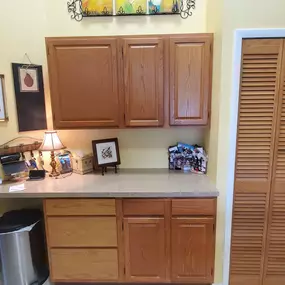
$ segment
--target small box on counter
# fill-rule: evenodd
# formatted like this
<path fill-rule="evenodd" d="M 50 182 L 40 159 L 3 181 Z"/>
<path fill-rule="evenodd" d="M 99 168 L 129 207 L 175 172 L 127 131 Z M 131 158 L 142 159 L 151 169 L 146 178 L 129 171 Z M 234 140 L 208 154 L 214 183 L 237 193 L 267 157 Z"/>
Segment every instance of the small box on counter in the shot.
<path fill-rule="evenodd" d="M 195 173 L 204 174 L 207 172 L 207 165 L 208 157 L 203 147 L 196 145 L 191 145 L 183 143 L 178 142 L 177 145 L 171 146 L 168 148 L 169 160 L 169 170 L 181 170 L 185 172 L 191 172 Z"/>
<path fill-rule="evenodd" d="M 87 154 L 89 155 L 79 156 L 73 155 L 72 158 L 73 172 L 76 173 L 83 175 L 88 173 L 93 172 L 93 155 L 91 154 Z"/>

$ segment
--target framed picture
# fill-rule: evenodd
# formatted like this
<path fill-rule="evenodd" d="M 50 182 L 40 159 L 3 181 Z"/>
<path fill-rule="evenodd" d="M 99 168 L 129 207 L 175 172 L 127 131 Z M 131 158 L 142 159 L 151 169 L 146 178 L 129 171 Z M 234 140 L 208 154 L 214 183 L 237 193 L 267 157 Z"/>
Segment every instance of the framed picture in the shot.
<path fill-rule="evenodd" d="M 149 0 L 149 13 L 150 15 L 157 14 L 174 14 L 179 13 L 178 0 Z"/>
<path fill-rule="evenodd" d="M 66 153 L 64 154 L 62 154 L 58 155 L 58 162 L 60 173 L 63 174 L 67 173 L 72 172 L 72 165 L 71 161 L 70 154 Z"/>
<path fill-rule="evenodd" d="M 12 67 L 17 111 L 18 125 L 19 132 L 21 132 L 47 129 L 47 124 L 45 104 L 44 88 L 43 79 L 43 75 L 42 66 L 32 64 L 30 65 L 18 63 L 12 63 Z"/>
<path fill-rule="evenodd" d="M 20 92 L 39 92 L 38 75 L 38 70 L 35 68 L 26 68 L 20 67 L 18 68 L 19 76 Z"/>
<path fill-rule="evenodd" d="M 6 107 L 5 86 L 4 79 L 4 75 L 0 75 L 0 121 L 7 121 L 8 119 Z"/>
<path fill-rule="evenodd" d="M 110 139 L 96 140 L 92 141 L 92 144 L 95 161 L 95 165 L 96 167 L 100 167 L 115 166 L 120 164 L 120 158 L 118 140 L 117 138 L 114 138 Z"/>
<path fill-rule="evenodd" d="M 134 15 L 134 14 L 138 15 L 142 15 L 147 13 L 147 1 L 145 0 L 116 0 L 116 15 Z"/>

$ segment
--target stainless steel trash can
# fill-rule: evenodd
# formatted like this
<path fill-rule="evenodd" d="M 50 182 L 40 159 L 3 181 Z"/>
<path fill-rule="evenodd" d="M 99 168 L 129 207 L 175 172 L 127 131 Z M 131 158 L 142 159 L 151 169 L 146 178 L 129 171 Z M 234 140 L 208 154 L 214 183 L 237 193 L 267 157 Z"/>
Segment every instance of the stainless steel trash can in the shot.
<path fill-rule="evenodd" d="M 40 210 L 23 209 L 6 213 L 0 218 L 0 244 L 2 272 L 4 285 L 41 285 L 45 283 L 49 275 L 44 233 L 43 220 L 43 216 Z"/>

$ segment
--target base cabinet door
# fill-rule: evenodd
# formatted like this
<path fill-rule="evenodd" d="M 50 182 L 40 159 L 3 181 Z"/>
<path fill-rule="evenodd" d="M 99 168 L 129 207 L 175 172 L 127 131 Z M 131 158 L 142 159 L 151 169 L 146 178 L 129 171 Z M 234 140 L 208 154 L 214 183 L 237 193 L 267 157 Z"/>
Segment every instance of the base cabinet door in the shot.
<path fill-rule="evenodd" d="M 173 282 L 206 283 L 213 283 L 214 248 L 214 218 L 194 218 L 178 217 L 176 218 L 172 218 L 172 237 L 171 244 L 172 250 L 171 271 L 171 277 Z"/>
<path fill-rule="evenodd" d="M 125 277 L 127 282 L 164 282 L 166 279 L 167 265 L 167 261 L 165 245 L 165 222 L 163 218 L 124 218 L 125 265 Z"/>

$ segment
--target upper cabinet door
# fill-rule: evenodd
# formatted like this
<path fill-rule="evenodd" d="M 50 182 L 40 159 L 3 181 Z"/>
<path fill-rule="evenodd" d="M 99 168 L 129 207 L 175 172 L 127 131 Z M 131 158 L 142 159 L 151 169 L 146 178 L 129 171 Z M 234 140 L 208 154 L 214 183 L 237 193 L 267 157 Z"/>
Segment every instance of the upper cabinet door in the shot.
<path fill-rule="evenodd" d="M 172 249 L 172 281 L 181 283 L 185 282 L 190 283 L 205 283 L 209 284 L 213 282 L 213 272 L 215 240 L 214 235 L 214 218 L 182 218 L 178 217 L 176 218 L 172 218 L 172 239 L 171 243 Z"/>
<path fill-rule="evenodd" d="M 170 38 L 170 125 L 205 125 L 208 123 L 209 111 L 209 100 L 211 92 L 211 79 L 212 57 L 211 51 L 212 35 L 207 35 L 203 36 L 195 35 L 192 36 L 188 35 L 184 37 L 178 36 L 180 37 L 174 36 Z"/>
<path fill-rule="evenodd" d="M 164 77 L 163 58 L 163 40 L 158 38 L 146 38 L 132 38 L 123 40 L 123 66 L 124 70 L 123 75 L 125 99 L 125 125 L 131 127 L 152 127 L 163 126 L 164 120 L 164 114 L 163 101 L 164 94 L 163 81 Z"/>
<path fill-rule="evenodd" d="M 53 112 L 54 128 L 58 129 L 65 128 L 106 127 L 119 127 L 119 98 L 117 72 L 117 40 L 114 38 L 82 38 L 47 38 L 46 42 L 47 46 L 48 59 L 52 106 Z"/>

